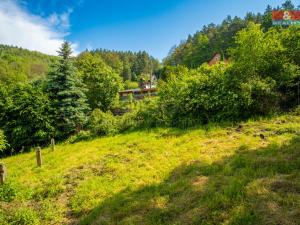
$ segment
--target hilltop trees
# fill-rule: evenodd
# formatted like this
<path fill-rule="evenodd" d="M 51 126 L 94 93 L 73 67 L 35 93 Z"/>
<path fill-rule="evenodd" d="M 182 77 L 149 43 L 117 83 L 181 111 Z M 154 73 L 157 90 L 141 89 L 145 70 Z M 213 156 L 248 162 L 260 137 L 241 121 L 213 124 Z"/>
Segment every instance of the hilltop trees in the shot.
<path fill-rule="evenodd" d="M 10 84 L 18 82 L 27 82 L 36 79 L 40 79 L 46 76 L 48 71 L 48 67 L 51 62 L 57 58 L 54 56 L 50 56 L 37 52 L 31 51 L 24 49 L 11 46 L 3 45 L 0 44 L 0 84 Z"/>
<path fill-rule="evenodd" d="M 160 65 L 159 61 L 151 56 L 145 51 L 141 51 L 136 53 L 129 51 L 124 52 L 118 51 L 114 51 L 99 49 L 90 52 L 94 55 L 99 55 L 107 65 L 111 67 L 116 73 L 120 74 L 124 81 L 128 80 L 133 81 L 138 81 L 140 76 L 143 74 L 148 74 L 149 77 L 159 69 Z"/>
<path fill-rule="evenodd" d="M 230 58 L 229 49 L 235 47 L 235 37 L 238 32 L 247 27 L 248 23 L 254 23 L 261 24 L 264 32 L 267 32 L 272 26 L 272 7 L 268 5 L 264 13 L 265 14 L 256 13 L 258 14 L 249 13 L 243 18 L 228 16 L 220 25 L 210 24 L 204 27 L 193 35 L 189 35 L 186 41 L 181 42 L 175 49 L 174 46 L 164 61 L 165 66 L 185 65 L 189 68 L 196 68 L 202 64 L 209 61 L 216 53 L 220 53 L 223 57 Z M 287 0 L 280 6 L 275 9 L 285 9 L 289 10 L 296 9 L 291 0 Z"/>
<path fill-rule="evenodd" d="M 57 63 L 53 65 L 47 77 L 47 85 L 46 90 L 51 100 L 51 119 L 55 128 L 55 136 L 62 138 L 75 132 L 80 130 L 86 121 L 86 113 L 88 109 L 87 100 L 83 90 L 85 90 L 82 82 L 80 78 L 77 73 L 76 69 L 73 65 L 71 58 L 71 53 L 72 53 L 70 45 L 68 42 L 64 42 L 62 46 L 58 52 L 60 57 Z"/>
<path fill-rule="evenodd" d="M 228 49 L 234 46 L 234 38 L 238 31 L 239 31 L 246 27 L 247 21 L 237 17 L 231 18 L 229 15 L 222 23 L 221 25 L 210 24 L 203 27 L 203 29 L 192 36 L 190 35 L 187 40 L 181 43 L 178 47 L 173 49 L 168 56 L 164 61 L 165 66 L 185 65 L 189 68 L 196 68 L 202 64 L 208 61 L 212 58 L 215 53 L 221 53 L 222 57 L 229 57 Z M 260 16 L 249 14 L 247 19 L 257 21 Z"/>
<path fill-rule="evenodd" d="M 287 0 L 282 4 L 282 8 L 284 9 L 291 10 L 295 9 L 295 7 L 291 0 Z"/>
<path fill-rule="evenodd" d="M 281 28 L 271 28 L 265 33 L 259 24 L 249 23 L 246 28 L 237 33 L 235 40 L 234 47 L 228 51 L 231 57 L 231 63 L 226 66 L 222 64 L 210 67 L 205 64 L 195 69 L 189 69 L 179 66 L 164 70 L 164 78 L 165 82 L 161 82 L 159 93 L 159 105 L 166 123 L 175 126 L 180 123 L 189 124 L 194 124 L 195 120 L 200 123 L 205 123 L 209 121 L 234 120 L 248 118 L 255 115 L 265 115 L 274 111 L 290 109 L 298 105 L 300 101 L 300 97 L 299 93 L 300 87 L 299 44 L 300 36 L 300 29 L 297 27 Z"/>

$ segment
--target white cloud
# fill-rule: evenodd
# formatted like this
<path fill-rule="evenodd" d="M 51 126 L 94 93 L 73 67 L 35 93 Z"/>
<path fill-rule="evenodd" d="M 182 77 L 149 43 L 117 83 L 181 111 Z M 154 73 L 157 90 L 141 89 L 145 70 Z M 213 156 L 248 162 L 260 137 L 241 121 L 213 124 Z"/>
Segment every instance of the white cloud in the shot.
<path fill-rule="evenodd" d="M 74 11 L 70 8 L 65 12 L 61 14 L 58 14 L 55 12 L 49 16 L 48 20 L 52 26 L 53 26 L 60 30 L 66 30 L 70 28 L 70 22 L 69 20 L 70 14 Z"/>
<path fill-rule="evenodd" d="M 0 43 L 3 44 L 12 45 L 21 47 L 26 48 L 30 50 L 34 50 L 53 55 L 57 55 L 57 51 L 64 39 L 67 34 L 65 31 L 70 27 L 69 16 L 72 11 L 68 10 L 67 12 L 60 15 L 52 14 L 47 20 L 39 16 L 32 15 L 25 10 L 20 7 L 15 1 L 11 0 L 0 0 Z M 79 44 L 72 44 L 76 55 L 76 48 Z"/>

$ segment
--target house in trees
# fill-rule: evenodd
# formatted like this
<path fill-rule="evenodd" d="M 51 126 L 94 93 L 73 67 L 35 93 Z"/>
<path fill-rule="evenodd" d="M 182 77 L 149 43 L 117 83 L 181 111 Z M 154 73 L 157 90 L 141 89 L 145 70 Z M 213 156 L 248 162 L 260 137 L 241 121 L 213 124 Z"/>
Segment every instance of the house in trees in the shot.
<path fill-rule="evenodd" d="M 127 101 L 130 97 L 132 94 L 132 97 L 136 100 L 140 100 L 146 97 L 150 97 L 158 95 L 157 94 L 157 87 L 156 89 L 157 81 L 157 77 L 154 75 L 152 75 L 149 80 L 142 82 L 139 83 L 140 88 L 139 89 L 135 89 L 125 90 L 119 92 L 120 99 L 123 101 Z"/>
<path fill-rule="evenodd" d="M 149 89 L 156 88 L 157 82 L 157 77 L 154 75 L 152 75 L 148 81 L 144 82 L 140 82 L 140 84 L 139 84 L 141 89 Z"/>
<path fill-rule="evenodd" d="M 146 97 L 156 96 L 157 94 L 157 89 L 155 88 L 146 88 L 142 89 L 133 89 L 121 91 L 119 92 L 120 100 L 124 101 L 128 100 L 129 96 L 132 95 L 135 100 L 140 100 Z"/>
<path fill-rule="evenodd" d="M 228 60 L 224 58 L 222 60 L 222 55 L 220 53 L 216 53 L 213 57 L 208 63 L 209 66 L 212 66 L 219 63 L 223 61 L 226 65 L 228 62 Z"/>

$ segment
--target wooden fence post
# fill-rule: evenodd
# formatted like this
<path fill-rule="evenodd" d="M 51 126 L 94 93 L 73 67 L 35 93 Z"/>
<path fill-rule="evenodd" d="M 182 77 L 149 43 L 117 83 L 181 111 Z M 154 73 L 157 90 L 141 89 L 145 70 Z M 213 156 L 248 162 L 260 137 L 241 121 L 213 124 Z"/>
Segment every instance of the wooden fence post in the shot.
<path fill-rule="evenodd" d="M 6 169 L 4 164 L 0 164 L 0 184 L 4 184 L 6 177 Z"/>
<path fill-rule="evenodd" d="M 51 140 L 51 150 L 54 151 L 55 149 L 55 139 L 53 137 Z"/>
<path fill-rule="evenodd" d="M 42 165 L 42 159 L 41 148 L 39 147 L 36 148 L 36 154 L 37 164 L 40 168 Z"/>

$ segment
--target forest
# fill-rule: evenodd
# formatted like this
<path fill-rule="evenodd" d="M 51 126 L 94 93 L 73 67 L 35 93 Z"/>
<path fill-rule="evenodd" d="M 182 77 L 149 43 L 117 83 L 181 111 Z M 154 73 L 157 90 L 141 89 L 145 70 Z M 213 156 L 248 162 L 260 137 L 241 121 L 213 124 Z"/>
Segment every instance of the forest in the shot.
<path fill-rule="evenodd" d="M 243 18 L 229 16 L 219 25 L 210 24 L 171 50 L 169 55 L 165 58 L 162 64 L 144 51 L 135 53 L 98 49 L 84 52 L 73 58 L 69 43 L 64 43 L 59 52 L 59 57 L 49 56 L 15 47 L 1 46 L 1 67 L 0 80 L 2 84 L 0 93 L 1 117 L 0 121 L 2 141 L 1 150 L 3 154 L 12 154 L 39 145 L 45 146 L 51 137 L 61 140 L 65 140 L 72 136 L 84 138 L 121 132 L 142 127 L 168 126 L 173 127 L 188 127 L 195 124 L 206 124 L 210 122 L 233 121 L 243 120 L 255 116 L 266 115 L 295 108 L 299 102 L 299 81 L 300 67 L 299 27 L 272 27 L 271 13 L 272 7 L 268 6 L 264 14 L 249 13 Z M 123 89 L 138 88 L 141 81 L 148 81 L 153 74 L 159 78 L 158 97 L 137 102 L 131 98 L 125 103 L 118 100 L 118 92 Z M 220 53 L 224 62 L 214 66 L 208 66 L 207 63 L 216 53 Z M 119 107 L 127 108 L 129 112 L 121 116 L 115 116 L 113 112 Z M 279 9 L 295 9 L 291 2 L 287 0 Z"/>
<path fill-rule="evenodd" d="M 119 51 L 103 49 L 86 50 L 74 57 L 70 42 L 65 41 L 58 50 L 58 56 L 52 56 L 12 46 L 0 45 L 0 155 L 5 163 L 10 166 L 13 174 L 8 183 L 0 187 L 0 224 L 227 224 L 296 224 L 300 223 L 299 207 L 299 141 L 300 65 L 300 26 L 272 26 L 271 10 L 293 10 L 300 9 L 287 0 L 279 7 L 268 6 L 263 14 L 249 12 L 244 18 L 228 16 L 221 24 L 209 24 L 172 48 L 162 62 L 145 52 Z M 148 96 L 137 100 L 131 93 L 124 102 L 118 93 L 123 90 L 138 89 L 143 82 L 148 82 L 154 75 L 157 79 L 157 96 Z M 37 147 L 42 147 L 49 164 L 42 168 L 33 167 L 30 163 Z M 207 63 L 217 54 L 221 55 L 220 61 L 212 66 Z M 264 193 L 269 202 L 264 202 L 267 206 L 258 206 Z M 274 204 L 277 210 L 265 212 L 268 204 Z M 58 146 L 55 151 L 50 151 L 51 138 Z M 26 174 L 32 177 L 32 181 L 26 181 Z M 62 164 L 63 157 L 71 159 Z M 56 200 L 61 207 L 55 210 Z M 200 153 L 204 162 L 197 158 Z M 120 109 L 124 111 L 121 115 L 117 113 Z M 284 213 L 290 210 L 289 217 Z M 26 168 L 20 173 L 21 166 Z M 46 178 L 39 181 L 41 175 Z M 136 171 L 131 171 L 130 164 Z M 204 190 L 197 185 L 204 185 Z M 167 151 L 162 151 L 160 145 Z"/>

